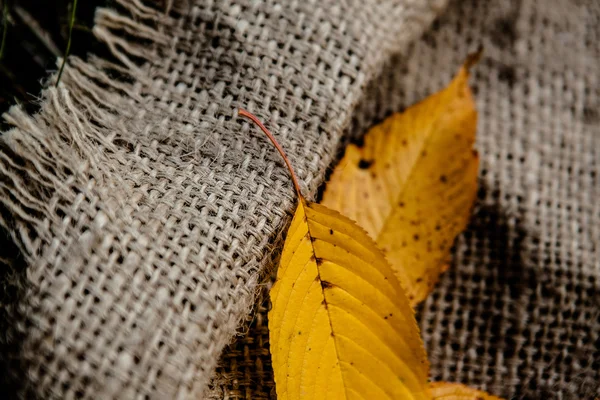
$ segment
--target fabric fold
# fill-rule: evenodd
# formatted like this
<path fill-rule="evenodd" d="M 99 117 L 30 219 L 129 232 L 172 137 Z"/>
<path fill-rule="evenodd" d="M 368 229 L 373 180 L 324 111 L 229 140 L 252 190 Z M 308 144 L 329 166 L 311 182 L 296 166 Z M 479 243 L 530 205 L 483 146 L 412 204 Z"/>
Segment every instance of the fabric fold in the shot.
<path fill-rule="evenodd" d="M 15 127 L 2 134 L 0 158 L 0 223 L 11 234 L 27 266 L 24 293 L 19 297 L 10 336 L 18 339 L 18 350 L 8 356 L 22 368 L 21 396 L 68 398 L 201 398 L 224 347 L 229 343 L 252 306 L 259 281 L 273 263 L 295 200 L 289 177 L 277 154 L 256 130 L 235 116 L 239 106 L 256 113 L 273 131 L 291 159 L 309 197 L 313 197 L 337 153 L 354 106 L 361 100 L 366 82 L 378 73 L 389 57 L 415 39 L 444 8 L 446 0 L 330 1 L 301 2 L 208 0 L 160 2 L 116 0 L 114 9 L 98 9 L 93 33 L 107 44 L 115 59 L 90 56 L 87 61 L 71 58 L 57 89 L 52 76 L 42 96 L 40 112 L 30 117 L 15 106 L 5 117 Z"/>

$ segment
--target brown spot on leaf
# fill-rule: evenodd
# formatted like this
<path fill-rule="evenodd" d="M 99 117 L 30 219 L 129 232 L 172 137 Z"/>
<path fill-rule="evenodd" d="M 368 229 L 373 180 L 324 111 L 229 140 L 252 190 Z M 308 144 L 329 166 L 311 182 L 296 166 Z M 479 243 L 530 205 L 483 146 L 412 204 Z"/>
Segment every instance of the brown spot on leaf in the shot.
<path fill-rule="evenodd" d="M 361 169 L 368 169 L 372 165 L 374 161 L 373 160 L 369 160 L 361 159 L 358 164 L 358 167 Z"/>
<path fill-rule="evenodd" d="M 416 283 L 419 283 L 423 281 L 422 277 L 420 277 L 416 279 Z"/>
<path fill-rule="evenodd" d="M 329 232 L 331 235 L 335 232 L 331 229 L 330 228 Z"/>
<path fill-rule="evenodd" d="M 439 179 L 441 183 L 447 183 L 447 179 L 446 175 L 441 175 Z"/>
<path fill-rule="evenodd" d="M 327 281 L 321 281 L 321 285 L 323 289 L 328 289 L 333 287 L 334 285 L 331 283 Z"/>
<path fill-rule="evenodd" d="M 413 237 L 413 238 L 415 241 L 419 241 L 420 237 L 418 234 L 415 234 Z"/>

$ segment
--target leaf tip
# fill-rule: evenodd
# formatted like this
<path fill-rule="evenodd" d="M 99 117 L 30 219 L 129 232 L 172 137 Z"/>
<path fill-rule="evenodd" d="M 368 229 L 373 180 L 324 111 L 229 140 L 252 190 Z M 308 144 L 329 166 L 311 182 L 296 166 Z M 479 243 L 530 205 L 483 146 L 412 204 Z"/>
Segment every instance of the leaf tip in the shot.
<path fill-rule="evenodd" d="M 484 50 L 483 45 L 480 45 L 476 51 L 468 55 L 464 63 L 464 67 L 467 71 L 468 70 L 473 66 L 479 62 L 483 54 Z"/>

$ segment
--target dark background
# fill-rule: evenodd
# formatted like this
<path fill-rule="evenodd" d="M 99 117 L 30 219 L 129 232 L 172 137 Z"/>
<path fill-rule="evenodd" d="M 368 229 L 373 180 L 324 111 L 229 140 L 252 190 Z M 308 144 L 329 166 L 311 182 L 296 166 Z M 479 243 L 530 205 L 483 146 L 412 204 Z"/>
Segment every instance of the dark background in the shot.
<path fill-rule="evenodd" d="M 73 2 L 68 0 L 2 0 L 0 6 L 2 31 L 5 27 L 2 21 L 7 20 L 5 45 L 3 55 L 0 61 L 0 114 L 4 113 L 8 108 L 18 102 L 29 111 L 35 111 L 38 97 L 44 83 L 51 72 L 57 70 L 57 55 L 63 56 L 67 43 L 72 6 Z M 91 51 L 103 53 L 102 45 L 94 39 L 92 32 L 94 9 L 107 2 L 103 0 L 80 0 L 77 5 L 76 16 L 72 35 L 71 54 L 82 56 Z M 2 132 L 8 127 L 2 119 Z M 5 17 L 5 10 L 9 11 Z"/>

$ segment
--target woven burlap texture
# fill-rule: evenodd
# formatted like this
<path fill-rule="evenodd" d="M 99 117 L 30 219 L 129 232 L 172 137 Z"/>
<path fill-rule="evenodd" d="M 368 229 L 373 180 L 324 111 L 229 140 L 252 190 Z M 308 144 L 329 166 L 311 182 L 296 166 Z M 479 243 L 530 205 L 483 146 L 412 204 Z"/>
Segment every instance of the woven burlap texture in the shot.
<path fill-rule="evenodd" d="M 419 310 L 419 321 L 431 362 L 431 379 L 462 382 L 511 399 L 593 399 L 600 396 L 600 77 L 600 3 L 563 0 L 540 1 L 454 0 L 429 32 L 405 53 L 392 58 L 379 76 L 371 80 L 348 130 L 350 137 L 360 137 L 372 124 L 446 86 L 468 52 L 483 44 L 484 58 L 473 70 L 472 82 L 479 112 L 477 147 L 481 156 L 479 199 L 469 228 L 456 242 L 453 265 Z M 247 333 L 225 351 L 219 371 L 222 383 L 215 384 L 213 398 L 242 399 L 275 399 L 275 393 L 270 360 L 265 302 L 255 315 Z"/>
<path fill-rule="evenodd" d="M 254 112 L 273 130 L 291 159 L 309 197 L 313 196 L 334 160 L 356 104 L 361 100 L 366 82 L 376 75 L 390 56 L 416 38 L 443 9 L 446 0 L 256 1 L 245 0 L 149 1 L 116 0 L 113 9 L 98 9 L 93 33 L 108 45 L 116 61 L 90 56 L 87 61 L 71 58 L 58 88 L 53 88 L 54 76 L 42 95 L 40 113 L 30 116 L 15 106 L 4 118 L 16 127 L 2 134 L 0 158 L 1 222 L 21 251 L 27 274 L 11 312 L 9 330 L 5 335 L 12 349 L 1 356 L 4 365 L 10 365 L 8 379 L 21 397 L 62 398 L 201 398 L 221 354 L 252 307 L 261 273 L 272 261 L 296 201 L 289 176 L 276 152 L 250 124 L 235 117 L 238 106 Z"/>

